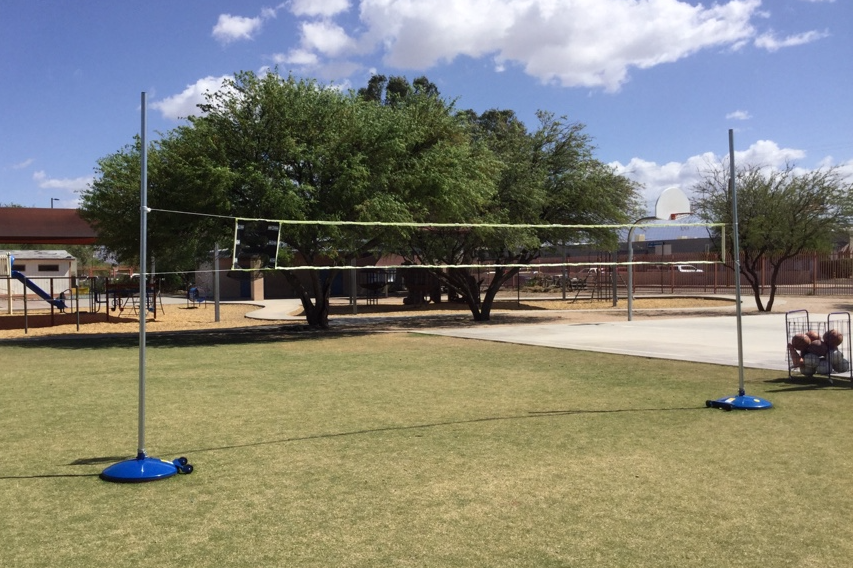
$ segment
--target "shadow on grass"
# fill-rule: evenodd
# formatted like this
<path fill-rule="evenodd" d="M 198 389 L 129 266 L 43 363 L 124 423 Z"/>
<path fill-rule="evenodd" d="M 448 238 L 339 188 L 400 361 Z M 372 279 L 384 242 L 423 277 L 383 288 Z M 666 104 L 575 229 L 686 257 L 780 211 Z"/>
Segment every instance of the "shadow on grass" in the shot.
<path fill-rule="evenodd" d="M 526 414 L 509 416 L 489 417 L 437 422 L 423 424 L 381 427 L 343 432 L 338 432 L 252 442 L 205 448 L 188 449 L 174 452 L 180 454 L 187 454 L 218 451 L 307 441 L 365 435 L 387 432 L 412 431 L 423 430 L 448 426 L 504 421 L 539 419 L 570 415 L 599 414 L 653 412 L 698 411 L 707 409 L 704 404 L 700 407 L 652 408 L 624 409 L 592 410 L 569 410 L 531 411 Z"/>
<path fill-rule="evenodd" d="M 828 378 L 822 377 L 816 377 L 797 376 L 793 377 L 786 376 L 778 378 L 764 381 L 766 384 L 779 385 L 779 387 L 774 389 L 767 389 L 768 393 L 796 392 L 801 391 L 838 390 L 847 390 L 852 391 L 853 382 L 847 377 L 833 377 L 831 382 Z"/>
<path fill-rule="evenodd" d="M 469 316 L 441 316 L 341 319 L 331 321 L 331 328 L 321 329 L 302 324 L 276 324 L 265 326 L 220 329 L 146 332 L 146 346 L 162 348 L 173 348 L 240 344 L 264 342 L 269 343 L 361 336 L 392 331 L 409 332 L 439 327 L 470 327 L 475 326 L 540 324 L 558 320 L 554 318 L 530 316 L 495 317 L 485 322 L 476 322 Z M 67 349 L 72 350 L 90 350 L 139 347 L 139 333 L 123 333 L 119 334 L 89 334 L 16 338 L 3 340 L 2 344 L 18 347 Z"/>
<path fill-rule="evenodd" d="M 278 343 L 288 341 L 314 340 L 334 337 L 357 336 L 365 335 L 373 332 L 357 330 L 321 330 L 299 325 L 268 326 L 233 329 L 193 331 L 160 332 L 146 334 L 146 347 L 171 348 L 268 343 Z M 136 348 L 139 344 L 139 334 L 123 334 L 119 335 L 97 335 L 62 337 L 44 337 L 7 340 L 3 344 L 27 348 L 44 348 L 76 350 L 91 350 L 121 348 Z"/>
<path fill-rule="evenodd" d="M 12 480 L 35 479 L 65 478 L 81 478 L 94 477 L 96 478 L 101 474 L 97 473 L 90 473 L 85 474 L 36 474 L 30 475 L 8 476 L 0 476 L 0 480 Z"/>
<path fill-rule="evenodd" d="M 220 446 L 182 450 L 171 452 L 176 455 L 188 455 L 196 453 L 222 451 L 263 446 L 294 443 L 307 441 L 358 436 L 387 432 L 415 431 L 448 426 L 517 420 L 541 419 L 561 416 L 651 412 L 651 413 L 707 410 L 706 405 L 692 407 L 619 409 L 584 410 L 580 409 L 565 409 L 534 411 L 519 415 L 477 418 L 471 419 L 435 422 L 423 424 L 371 428 L 342 432 L 336 432 L 235 444 Z M 87 466 L 118 462 L 133 456 L 102 456 L 94 457 L 80 458 L 69 463 L 68 466 Z M 0 480 L 75 477 L 98 477 L 98 473 L 90 474 L 36 474 L 24 476 L 0 476 Z"/>

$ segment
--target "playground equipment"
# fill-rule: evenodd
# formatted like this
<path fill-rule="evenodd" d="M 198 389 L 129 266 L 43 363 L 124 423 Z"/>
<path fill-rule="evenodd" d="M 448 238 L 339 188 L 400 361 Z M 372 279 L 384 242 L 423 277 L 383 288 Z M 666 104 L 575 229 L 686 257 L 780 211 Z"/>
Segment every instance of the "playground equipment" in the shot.
<path fill-rule="evenodd" d="M 105 277 L 91 277 L 90 282 L 90 313 L 100 312 L 101 306 L 105 307 L 106 320 L 109 321 L 111 312 L 121 315 L 128 309 L 136 316 L 139 307 L 144 303 L 146 312 L 153 314 L 155 320 L 157 317 L 157 299 L 160 298 L 160 310 L 163 311 L 163 303 L 157 283 L 147 283 L 144 302 L 140 301 L 140 291 L 138 282 L 115 279 L 111 280 Z"/>
<path fill-rule="evenodd" d="M 64 294 L 60 293 L 60 297 L 54 298 L 47 292 L 34 283 L 31 279 L 29 279 L 22 273 L 13 269 L 10 275 L 13 278 L 18 280 L 52 306 L 57 308 L 61 311 L 64 311 L 67 307 L 64 300 Z"/>
<path fill-rule="evenodd" d="M 196 286 L 191 286 L 187 291 L 186 300 L 187 298 L 187 308 L 195 308 L 201 305 L 206 305 L 207 297 L 203 289 Z"/>
<path fill-rule="evenodd" d="M 366 301 L 368 305 L 377 305 L 381 291 L 394 281 L 394 276 L 393 272 L 382 269 L 366 269 L 358 272 L 358 285 L 367 291 Z"/>

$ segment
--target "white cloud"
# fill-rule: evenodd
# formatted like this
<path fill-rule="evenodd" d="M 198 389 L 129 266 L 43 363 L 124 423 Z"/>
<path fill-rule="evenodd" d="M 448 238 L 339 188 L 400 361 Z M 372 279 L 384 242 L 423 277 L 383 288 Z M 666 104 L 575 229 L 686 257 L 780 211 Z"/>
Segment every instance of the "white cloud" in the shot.
<path fill-rule="evenodd" d="M 623 175 L 641 185 L 643 198 L 648 204 L 653 204 L 664 189 L 674 186 L 681 188 L 686 194 L 690 195 L 690 188 L 700 181 L 702 172 L 710 166 L 719 162 L 719 158 L 709 152 L 689 158 L 684 162 L 670 162 L 662 165 L 639 158 L 633 158 L 626 166 L 617 161 L 610 164 L 615 170 L 617 174 Z"/>
<path fill-rule="evenodd" d="M 707 152 L 689 158 L 683 162 L 670 162 L 662 165 L 639 158 L 633 158 L 625 166 L 617 161 L 610 164 L 616 172 L 642 185 L 642 194 L 645 201 L 651 205 L 666 187 L 677 186 L 689 196 L 692 188 L 702 179 L 704 172 L 727 161 L 729 156 L 719 156 L 711 152 Z M 750 146 L 747 150 L 735 152 L 735 164 L 759 166 L 778 170 L 805 158 L 807 154 L 803 150 L 788 148 L 781 148 L 774 141 L 760 140 Z M 853 161 L 844 165 L 850 172 L 850 178 L 853 182 Z M 824 167 L 825 160 L 817 166 Z"/>
<path fill-rule="evenodd" d="M 291 12 L 297 16 L 314 16 L 331 17 L 348 10 L 350 6 L 349 0 L 292 0 L 291 5 Z"/>
<path fill-rule="evenodd" d="M 299 45 L 270 58 L 322 75 L 331 75 L 334 69 L 358 69 L 363 66 L 340 60 L 379 52 L 386 66 L 420 71 L 461 56 L 490 58 L 497 73 L 515 66 L 544 83 L 618 91 L 630 77 L 631 71 L 678 61 L 708 49 L 739 50 L 752 43 L 756 47 L 770 51 L 817 41 L 828 33 L 811 31 L 779 38 L 771 31 L 759 34 L 752 22 L 770 18 L 760 0 L 722 0 L 718 3 L 701 3 L 685 0 L 463 0 L 436 3 L 430 0 L 358 0 L 357 23 L 353 17 L 340 17 L 352 10 L 352 0 L 287 0 L 272 8 L 263 8 L 255 18 L 221 14 L 212 34 L 223 43 L 255 38 L 265 21 L 275 17 L 278 11 L 286 8 L 296 17 L 301 29 Z"/>
<path fill-rule="evenodd" d="M 50 178 L 45 172 L 40 170 L 33 174 L 33 180 L 37 183 L 39 188 L 65 191 L 71 193 L 77 192 L 87 188 L 94 178 L 89 176 L 74 178 Z"/>
<path fill-rule="evenodd" d="M 326 63 L 315 69 L 315 73 L 318 78 L 324 81 L 334 81 L 338 88 L 342 88 L 342 86 L 350 84 L 348 80 L 341 80 L 340 77 L 348 77 L 355 73 L 364 67 L 360 64 L 355 62 L 343 60 Z"/>
<path fill-rule="evenodd" d="M 24 169 L 28 167 L 33 164 L 35 160 L 32 158 L 28 158 L 30 159 L 27 159 L 22 162 L 14 164 L 11 167 L 12 169 L 17 170 Z"/>
<path fill-rule="evenodd" d="M 759 140 L 750 146 L 747 150 L 739 152 L 735 151 L 735 163 L 749 164 L 768 167 L 776 169 L 784 168 L 787 164 L 796 162 L 805 158 L 806 152 L 802 150 L 787 148 L 780 148 L 775 142 L 767 140 Z"/>
<path fill-rule="evenodd" d="M 630 0 L 576 0 L 570 3 L 551 0 L 460 0 L 445 4 L 438 10 L 432 2 L 381 0 L 361 0 L 361 20 L 369 28 L 362 38 L 384 47 L 386 64 L 402 68 L 424 69 L 443 61 L 449 61 L 462 54 L 475 58 L 492 54 L 499 66 L 512 63 L 522 66 L 527 73 L 544 81 L 569 86 L 601 87 L 614 92 L 625 82 L 632 67 L 645 68 L 678 60 L 703 49 L 733 45 L 753 37 L 756 33 L 750 22 L 758 13 L 760 0 L 732 0 L 725 4 L 707 7 L 676 0 L 637 2 Z"/>
<path fill-rule="evenodd" d="M 265 19 L 259 16 L 251 18 L 239 16 L 234 16 L 230 14 L 221 14 L 212 32 L 213 37 L 218 41 L 225 44 L 240 40 L 251 40 L 260 29 Z"/>
<path fill-rule="evenodd" d="M 738 110 L 727 114 L 726 117 L 727 120 L 748 120 L 752 118 L 752 117 L 748 111 Z"/>
<path fill-rule="evenodd" d="M 802 45 L 814 42 L 829 36 L 828 32 L 810 31 L 789 36 L 782 39 L 777 39 L 772 31 L 761 35 L 755 39 L 755 46 L 773 52 L 783 48 Z"/>
<path fill-rule="evenodd" d="M 322 21 L 320 22 L 306 22 L 302 24 L 302 46 L 307 51 L 317 51 L 328 57 L 336 57 L 347 52 L 352 50 L 355 44 L 353 40 L 347 35 L 343 28 L 328 21 Z"/>
<path fill-rule="evenodd" d="M 206 102 L 204 96 L 205 92 L 214 92 L 221 89 L 225 81 L 233 77 L 228 76 L 214 77 L 208 76 L 187 87 L 180 93 L 152 103 L 151 107 L 161 112 L 164 117 L 174 120 L 178 120 L 191 115 L 199 115 L 199 110 L 196 105 Z"/>
<path fill-rule="evenodd" d="M 313 66 L 319 64 L 319 57 L 314 53 L 301 49 L 294 49 L 285 54 L 274 54 L 272 57 L 273 62 L 277 64 L 282 64 L 302 66 Z"/>

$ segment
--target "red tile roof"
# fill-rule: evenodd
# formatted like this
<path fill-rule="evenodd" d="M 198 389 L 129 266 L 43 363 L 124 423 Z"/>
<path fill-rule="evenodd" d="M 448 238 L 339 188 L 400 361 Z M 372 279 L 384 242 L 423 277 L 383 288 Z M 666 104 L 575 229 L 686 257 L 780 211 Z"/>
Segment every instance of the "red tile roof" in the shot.
<path fill-rule="evenodd" d="M 76 209 L 30 208 L 0 207 L 0 243 L 9 244 L 95 244 L 97 240 L 97 235 L 93 228 L 80 217 Z"/>

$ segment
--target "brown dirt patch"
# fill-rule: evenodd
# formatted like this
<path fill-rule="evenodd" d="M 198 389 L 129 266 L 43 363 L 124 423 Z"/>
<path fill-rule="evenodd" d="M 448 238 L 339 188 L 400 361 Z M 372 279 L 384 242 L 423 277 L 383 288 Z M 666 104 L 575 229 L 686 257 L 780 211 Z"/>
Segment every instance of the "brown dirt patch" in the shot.
<path fill-rule="evenodd" d="M 51 317 L 48 311 L 30 312 L 28 316 L 28 332 L 24 332 L 24 316 L 18 314 L 12 315 L 0 314 L 0 339 L 11 338 L 87 334 L 139 333 L 139 317 L 128 310 L 118 317 L 111 313 L 108 322 L 104 312 L 90 314 L 81 312 L 79 333 L 77 327 L 77 314 L 54 314 L 54 325 L 51 325 Z M 159 309 L 156 320 L 150 316 L 146 319 L 146 332 L 242 328 L 247 327 L 269 325 L 274 322 L 246 318 L 245 314 L 257 310 L 258 306 L 221 304 L 220 309 L 220 322 L 215 322 L 215 311 L 213 307 L 189 308 L 177 305 L 168 305 L 163 309 Z"/>
<path fill-rule="evenodd" d="M 621 321 L 627 319 L 627 302 L 622 298 L 615 309 L 610 300 L 587 300 L 567 301 L 547 299 L 532 300 L 500 299 L 496 302 L 489 322 L 475 322 L 465 304 L 445 303 L 420 306 L 404 306 L 401 298 L 382 298 L 378 305 L 358 304 L 356 316 L 351 306 L 335 298 L 330 310 L 332 328 L 370 332 L 476 325 L 529 324 L 561 322 L 578 323 Z M 76 314 L 54 314 L 54 326 L 47 311 L 31 311 L 28 318 L 28 332 L 24 333 L 24 316 L 19 314 L 11 316 L 0 313 L 0 339 L 65 335 L 138 333 L 139 323 L 137 314 L 128 313 L 116 318 L 112 312 L 108 323 L 105 312 L 90 314 L 81 312 L 79 332 Z M 305 323 L 300 319 L 270 321 L 247 318 L 246 314 L 260 308 L 245 304 L 221 304 L 220 309 L 220 322 L 215 322 L 214 306 L 191 308 L 179 305 L 168 305 L 158 311 L 157 320 L 150 316 L 146 321 L 146 331 L 150 333 L 179 331 L 220 330 L 282 325 L 299 326 Z M 733 300 L 723 298 L 663 297 L 659 298 L 638 298 L 634 300 L 634 319 L 665 317 L 687 317 L 733 314 Z M 773 314 L 802 308 L 818 314 L 853 310 L 853 305 L 848 298 L 784 297 L 778 298 Z M 755 307 L 744 307 L 744 313 L 756 313 Z M 299 317 L 299 311 L 290 315 Z"/>

